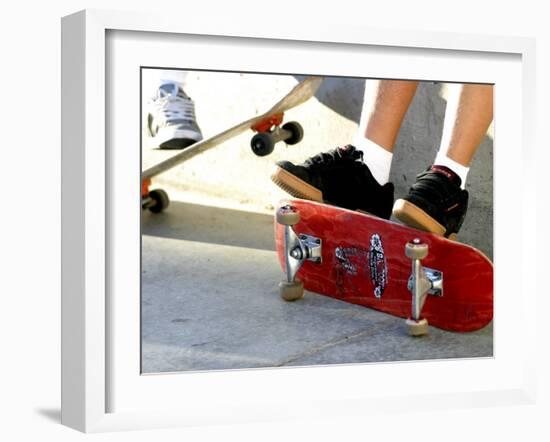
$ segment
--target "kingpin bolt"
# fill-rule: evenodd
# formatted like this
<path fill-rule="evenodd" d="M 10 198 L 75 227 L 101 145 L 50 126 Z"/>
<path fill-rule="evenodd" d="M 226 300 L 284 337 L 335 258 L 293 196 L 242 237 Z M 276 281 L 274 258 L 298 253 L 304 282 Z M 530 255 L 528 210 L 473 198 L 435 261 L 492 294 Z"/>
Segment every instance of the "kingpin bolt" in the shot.
<path fill-rule="evenodd" d="M 295 259 L 299 260 L 303 259 L 303 255 L 302 251 L 300 247 L 296 247 L 290 252 L 290 256 Z"/>

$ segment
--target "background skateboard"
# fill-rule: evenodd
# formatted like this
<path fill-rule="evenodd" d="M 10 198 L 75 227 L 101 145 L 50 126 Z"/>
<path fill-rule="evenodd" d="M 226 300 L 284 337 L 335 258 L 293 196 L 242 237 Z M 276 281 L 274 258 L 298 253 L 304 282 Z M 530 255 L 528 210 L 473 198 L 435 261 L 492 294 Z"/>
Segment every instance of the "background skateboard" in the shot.
<path fill-rule="evenodd" d="M 464 332 L 480 329 L 491 321 L 493 314 L 493 267 L 491 261 L 475 248 L 369 215 L 305 200 L 291 200 L 280 205 L 291 205 L 300 215 L 300 222 L 294 226 L 295 233 L 310 235 L 320 239 L 322 243 L 321 264 L 305 260 L 296 277 L 302 281 L 305 289 L 352 303 L 362 305 L 404 318 L 411 317 L 412 295 L 407 286 L 411 272 L 411 259 L 405 255 L 405 245 L 416 238 L 428 245 L 429 253 L 422 261 L 422 266 L 443 272 L 443 296 L 428 295 L 421 314 L 430 324 L 446 330 Z M 284 238 L 285 227 L 275 221 L 276 248 L 281 265 L 285 271 Z"/>
<path fill-rule="evenodd" d="M 207 150 L 212 148 L 250 129 L 258 132 L 251 140 L 252 150 L 258 155 L 263 156 L 272 152 L 275 142 L 284 141 L 288 144 L 295 144 L 302 140 L 303 132 L 301 126 L 295 122 L 289 122 L 281 126 L 285 112 L 305 102 L 315 94 L 323 81 L 323 77 L 308 77 L 297 85 L 268 111 L 258 116 L 251 118 L 207 139 L 198 142 L 183 150 L 177 154 L 142 172 L 142 207 L 147 208 L 154 212 L 160 212 L 168 206 L 169 202 L 167 194 L 160 189 L 149 190 L 152 178 Z"/>

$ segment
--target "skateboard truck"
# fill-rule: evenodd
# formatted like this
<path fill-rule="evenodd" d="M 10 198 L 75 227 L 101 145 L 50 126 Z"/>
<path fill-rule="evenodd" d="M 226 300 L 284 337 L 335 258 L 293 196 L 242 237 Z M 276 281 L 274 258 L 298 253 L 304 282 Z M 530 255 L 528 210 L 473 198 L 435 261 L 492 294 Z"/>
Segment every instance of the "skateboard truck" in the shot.
<path fill-rule="evenodd" d="M 276 219 L 278 223 L 284 225 L 284 248 L 286 279 L 279 284 L 281 297 L 287 301 L 294 301 L 303 297 L 303 283 L 296 278 L 297 273 L 306 260 L 321 264 L 322 258 L 322 240 L 309 235 L 295 233 L 293 226 L 300 222 L 300 214 L 291 205 L 285 205 L 278 209 L 276 215 Z"/>
<path fill-rule="evenodd" d="M 427 334 L 428 330 L 428 321 L 420 316 L 427 296 L 428 295 L 443 297 L 443 276 L 442 272 L 422 266 L 421 262 L 428 254 L 428 245 L 421 243 L 420 239 L 414 239 L 413 241 L 406 244 L 405 251 L 407 257 L 411 258 L 412 262 L 412 272 L 408 282 L 408 288 L 412 295 L 411 317 L 406 321 L 410 334 L 414 336 L 419 336 Z"/>

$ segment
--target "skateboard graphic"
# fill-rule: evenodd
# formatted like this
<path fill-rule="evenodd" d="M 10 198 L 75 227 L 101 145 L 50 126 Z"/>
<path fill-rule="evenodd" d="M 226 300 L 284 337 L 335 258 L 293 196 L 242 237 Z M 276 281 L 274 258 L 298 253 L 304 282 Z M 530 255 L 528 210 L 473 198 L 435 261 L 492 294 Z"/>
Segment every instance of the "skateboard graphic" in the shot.
<path fill-rule="evenodd" d="M 448 331 L 465 332 L 481 329 L 491 321 L 493 316 L 493 264 L 487 257 L 473 247 L 367 214 L 305 200 L 295 199 L 281 202 L 275 217 L 275 237 L 277 254 L 286 278 L 280 284 L 281 297 L 288 301 L 300 300 L 305 289 L 348 302 L 364 306 L 407 319 L 406 324 L 411 335 L 419 336 L 427 333 L 429 324 Z"/>
<path fill-rule="evenodd" d="M 302 126 L 296 122 L 289 122 L 282 125 L 285 112 L 303 103 L 312 97 L 317 91 L 323 80 L 323 77 L 308 77 L 297 85 L 285 96 L 266 112 L 258 116 L 251 118 L 232 127 L 214 136 L 196 143 L 171 157 L 142 172 L 142 187 L 141 191 L 142 209 L 148 209 L 152 212 L 157 213 L 161 212 L 169 206 L 169 199 L 167 193 L 161 189 L 150 190 L 152 178 L 211 148 L 215 147 L 228 140 L 250 129 L 257 132 L 251 140 L 251 149 L 257 156 L 265 156 L 272 152 L 276 143 L 283 140 L 290 145 L 300 142 L 303 136 Z"/>

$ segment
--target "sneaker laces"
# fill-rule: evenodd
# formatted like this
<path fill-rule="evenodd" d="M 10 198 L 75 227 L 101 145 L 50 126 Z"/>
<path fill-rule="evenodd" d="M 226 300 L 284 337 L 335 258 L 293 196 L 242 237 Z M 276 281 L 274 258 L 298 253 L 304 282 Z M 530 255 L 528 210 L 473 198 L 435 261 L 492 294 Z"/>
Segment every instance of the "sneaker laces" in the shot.
<path fill-rule="evenodd" d="M 417 175 L 416 181 L 411 188 L 411 192 L 422 192 L 425 194 L 430 195 L 435 200 L 445 201 L 454 198 L 457 192 L 460 192 L 460 180 L 454 177 L 450 178 L 444 174 L 433 170 L 431 167 Z"/>
<path fill-rule="evenodd" d="M 336 163 L 344 161 L 355 161 L 358 159 L 363 160 L 363 152 L 356 150 L 354 146 L 349 145 L 344 147 L 340 147 L 326 152 L 322 152 L 310 158 L 305 161 L 305 165 L 311 167 L 317 167 L 333 163 Z"/>
<path fill-rule="evenodd" d="M 159 88 L 157 97 L 153 100 L 155 109 L 158 114 L 163 114 L 166 122 L 169 123 L 175 120 L 186 120 L 195 121 L 195 111 L 193 102 L 178 86 L 174 85 L 174 93 L 168 93 L 163 87 Z"/>

